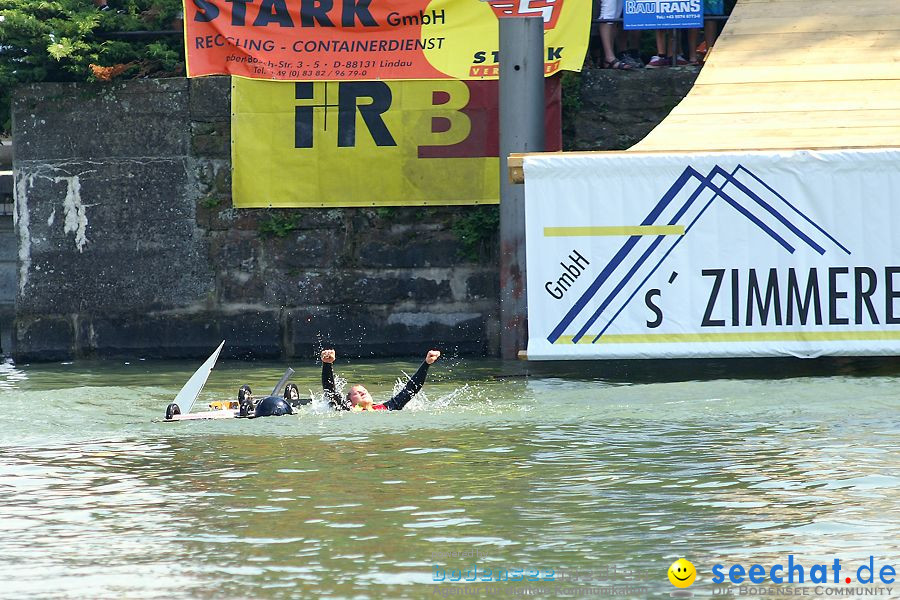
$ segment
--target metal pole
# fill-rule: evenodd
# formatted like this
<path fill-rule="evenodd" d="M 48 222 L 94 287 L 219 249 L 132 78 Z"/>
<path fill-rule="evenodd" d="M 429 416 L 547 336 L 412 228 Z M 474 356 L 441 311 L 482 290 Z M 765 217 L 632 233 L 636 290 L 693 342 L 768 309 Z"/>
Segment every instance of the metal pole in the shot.
<path fill-rule="evenodd" d="M 501 357 L 505 359 L 516 358 L 518 351 L 527 349 L 527 310 L 526 287 L 524 185 L 513 185 L 509 180 L 507 160 L 509 153 L 538 152 L 545 150 L 544 99 L 544 60 L 543 19 L 538 17 L 499 18 L 500 72 L 499 93 L 500 141 L 500 296 L 501 328 L 500 337 Z"/>

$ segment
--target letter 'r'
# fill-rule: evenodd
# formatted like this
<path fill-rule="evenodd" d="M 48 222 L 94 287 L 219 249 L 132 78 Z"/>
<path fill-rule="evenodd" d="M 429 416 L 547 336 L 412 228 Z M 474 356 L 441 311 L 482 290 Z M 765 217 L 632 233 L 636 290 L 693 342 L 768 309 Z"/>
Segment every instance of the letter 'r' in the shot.
<path fill-rule="evenodd" d="M 314 109 L 318 107 L 326 111 L 325 130 L 327 130 L 327 111 L 335 106 L 338 110 L 337 139 L 337 147 L 355 147 L 356 141 L 357 110 L 377 146 L 397 146 L 395 141 L 383 119 L 382 115 L 390 109 L 392 101 L 392 93 L 390 88 L 384 81 L 362 82 L 338 82 L 338 97 L 337 104 L 330 104 L 327 97 L 328 83 L 323 83 L 321 88 L 325 90 L 325 99 L 320 103 L 316 102 L 295 106 L 295 148 L 313 148 L 315 126 Z M 295 100 L 315 100 L 315 84 L 311 82 L 297 82 L 295 86 Z M 363 104 L 357 103 L 361 97 L 370 101 Z"/>

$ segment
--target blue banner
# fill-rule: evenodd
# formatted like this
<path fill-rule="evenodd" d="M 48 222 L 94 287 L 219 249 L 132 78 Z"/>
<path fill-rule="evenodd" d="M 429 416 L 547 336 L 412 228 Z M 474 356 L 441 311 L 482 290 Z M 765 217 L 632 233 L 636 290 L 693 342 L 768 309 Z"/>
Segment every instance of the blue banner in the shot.
<path fill-rule="evenodd" d="M 624 29 L 664 29 L 687 28 L 703 28 L 703 0 L 626 0 L 624 8 Z"/>

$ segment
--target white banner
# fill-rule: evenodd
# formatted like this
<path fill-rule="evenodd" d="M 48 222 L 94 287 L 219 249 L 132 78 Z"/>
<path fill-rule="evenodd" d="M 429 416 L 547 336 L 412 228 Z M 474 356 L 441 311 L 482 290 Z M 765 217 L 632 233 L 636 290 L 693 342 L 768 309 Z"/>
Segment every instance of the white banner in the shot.
<path fill-rule="evenodd" d="M 900 354 L 900 149 L 824 151 L 786 151 L 662 154 L 616 153 L 542 155 L 525 158 L 529 360 L 566 359 L 860 355 Z"/>

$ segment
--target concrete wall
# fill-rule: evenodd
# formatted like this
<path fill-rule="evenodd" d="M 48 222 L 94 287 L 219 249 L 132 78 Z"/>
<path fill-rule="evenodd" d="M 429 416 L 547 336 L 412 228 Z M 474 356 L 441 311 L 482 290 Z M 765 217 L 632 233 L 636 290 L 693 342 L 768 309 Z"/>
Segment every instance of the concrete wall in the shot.
<path fill-rule="evenodd" d="M 492 259 L 469 263 L 459 258 L 460 245 L 450 228 L 454 210 L 233 210 L 230 205 L 229 136 L 229 80 L 215 78 L 130 81 L 113 85 L 42 84 L 21 89 L 13 104 L 19 260 L 14 355 L 21 360 L 52 360 L 80 356 L 204 356 L 225 338 L 227 356 L 312 357 L 322 345 L 336 345 L 344 355 L 417 355 L 433 345 L 466 354 L 488 354 L 496 337 L 497 290 Z M 262 235 L 262 224 L 285 215 L 299 215 L 299 224 L 284 237 Z"/>
<path fill-rule="evenodd" d="M 335 345 L 343 355 L 382 356 L 419 354 L 432 345 L 464 355 L 496 354 L 499 339 L 496 241 L 476 260 L 464 260 L 453 223 L 471 207 L 363 209 L 234 210 L 230 198 L 230 86 L 227 78 L 128 81 L 115 84 L 37 84 L 20 89 L 13 102 L 18 259 L 14 353 L 18 360 L 53 360 L 91 356 L 204 357 L 224 338 L 227 357 L 314 357 L 322 346 Z M 678 79 L 674 74 L 590 72 L 585 75 L 583 108 L 575 120 L 580 149 L 612 149 L 638 133 L 607 134 L 607 124 L 624 132 L 629 110 L 638 130 L 648 130 L 672 108 L 642 107 L 635 97 L 619 97 L 620 89 L 639 94 L 638 78 Z M 265 235 L 266 226 L 288 219 L 296 220 L 286 236 Z M 686 92 L 691 83 L 667 83 Z"/>
<path fill-rule="evenodd" d="M 17 273 L 17 244 L 12 215 L 0 214 L 0 351 L 7 352 L 12 348 L 12 332 L 15 314 L 15 296 Z M 0 203 L 6 204 L 1 197 L 0 198 Z"/>

